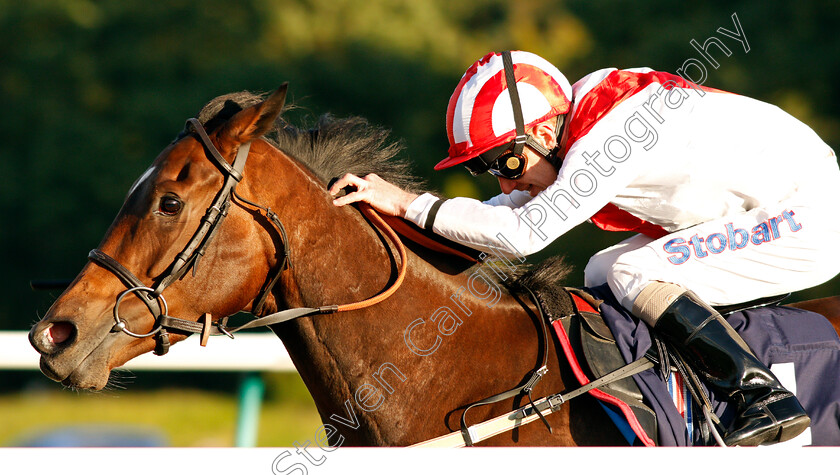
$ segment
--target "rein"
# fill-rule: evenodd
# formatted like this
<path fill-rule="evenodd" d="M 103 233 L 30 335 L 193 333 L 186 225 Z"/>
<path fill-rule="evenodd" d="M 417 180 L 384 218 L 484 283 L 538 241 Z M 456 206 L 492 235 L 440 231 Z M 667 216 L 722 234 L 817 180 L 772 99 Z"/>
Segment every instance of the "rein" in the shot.
<path fill-rule="evenodd" d="M 209 314 L 204 314 L 199 322 L 168 316 L 168 306 L 162 294 L 167 287 L 184 276 L 192 268 L 194 274 L 198 263 L 228 212 L 232 200 L 236 200 L 256 209 L 270 222 L 280 235 L 283 243 L 283 260 L 270 276 L 260 292 L 253 307 L 254 314 L 260 312 L 270 292 L 284 270 L 291 268 L 287 234 L 281 221 L 271 209 L 245 199 L 235 192 L 236 185 L 241 181 L 251 142 L 240 146 L 233 163 L 229 164 L 214 145 L 201 123 L 195 117 L 187 120 L 187 129 L 191 128 L 205 148 L 205 155 L 218 167 L 225 177 L 223 186 L 201 220 L 199 227 L 182 252 L 178 254 L 166 273 L 155 287 L 149 287 L 114 258 L 97 249 L 90 251 L 88 259 L 113 273 L 128 288 L 117 296 L 113 312 L 115 323 L 112 332 L 121 332 L 136 338 L 154 337 L 156 341 L 155 355 L 165 355 L 171 345 L 168 330 L 201 334 L 201 343 L 204 347 L 210 335 L 226 335 L 233 339 L 233 333 L 241 330 L 271 325 L 306 316 L 363 309 L 379 303 L 393 294 L 403 282 L 407 266 L 406 251 L 400 239 L 382 218 L 367 204 L 359 205 L 361 212 L 379 229 L 387 236 L 397 250 L 400 257 L 399 272 L 393 284 L 379 294 L 362 301 L 339 305 L 331 305 L 312 308 L 307 307 L 288 309 L 258 318 L 236 327 L 227 327 L 227 317 L 213 323 Z M 134 293 L 147 307 L 156 320 L 150 332 L 138 333 L 130 331 L 119 313 L 120 305 L 125 296 Z"/>

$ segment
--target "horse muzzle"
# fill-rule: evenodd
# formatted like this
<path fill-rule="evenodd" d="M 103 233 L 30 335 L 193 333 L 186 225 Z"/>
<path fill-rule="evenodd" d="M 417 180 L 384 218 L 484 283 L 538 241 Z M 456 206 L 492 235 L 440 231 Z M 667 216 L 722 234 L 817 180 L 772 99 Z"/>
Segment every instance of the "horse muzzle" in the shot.
<path fill-rule="evenodd" d="M 72 323 L 67 321 L 46 322 L 42 321 L 35 325 L 31 330 L 29 334 L 29 340 L 32 346 L 42 355 L 52 355 L 73 344 L 78 333 L 76 326 Z"/>
<path fill-rule="evenodd" d="M 99 338 L 81 338 L 83 331 L 74 322 L 46 318 L 34 326 L 29 333 L 29 340 L 34 349 L 41 353 L 40 368 L 44 375 L 65 385 L 79 388 L 100 389 L 107 383 L 109 372 L 107 363 L 110 345 L 106 344 L 107 331 Z M 100 331 L 92 333 L 104 333 Z"/>

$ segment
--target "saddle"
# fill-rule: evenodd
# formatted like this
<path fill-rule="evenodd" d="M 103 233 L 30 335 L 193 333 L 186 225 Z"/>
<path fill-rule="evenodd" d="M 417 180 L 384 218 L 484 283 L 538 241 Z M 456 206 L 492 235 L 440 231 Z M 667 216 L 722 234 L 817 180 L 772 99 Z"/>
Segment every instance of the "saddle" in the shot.
<path fill-rule="evenodd" d="M 555 289 L 535 289 L 539 302 L 565 354 L 567 361 L 580 385 L 587 384 L 625 366 L 625 362 L 616 344 L 614 336 L 597 309 L 602 303 L 583 289 L 562 287 Z M 625 377 L 591 390 L 588 393 L 597 399 L 631 445 L 657 446 L 657 419 L 655 411 L 644 402 L 642 392 L 632 377 Z"/>

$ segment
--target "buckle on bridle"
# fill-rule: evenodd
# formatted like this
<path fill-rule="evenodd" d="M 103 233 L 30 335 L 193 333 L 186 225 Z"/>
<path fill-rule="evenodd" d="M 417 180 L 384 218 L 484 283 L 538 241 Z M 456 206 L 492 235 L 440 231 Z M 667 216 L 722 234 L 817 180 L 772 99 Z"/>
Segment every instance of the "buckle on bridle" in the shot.
<path fill-rule="evenodd" d="M 155 345 L 154 354 L 158 356 L 162 356 L 168 353 L 169 349 L 171 345 L 169 334 L 166 330 L 161 328 L 161 329 L 157 335 L 155 335 Z"/>

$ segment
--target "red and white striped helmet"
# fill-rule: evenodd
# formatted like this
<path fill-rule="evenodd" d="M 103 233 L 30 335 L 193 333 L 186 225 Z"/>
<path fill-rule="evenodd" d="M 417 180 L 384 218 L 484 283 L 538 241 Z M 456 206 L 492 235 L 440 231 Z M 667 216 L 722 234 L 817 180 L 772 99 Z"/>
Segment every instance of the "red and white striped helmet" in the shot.
<path fill-rule="evenodd" d="M 475 63 L 466 71 L 449 100 L 446 118 L 446 127 L 450 146 L 448 157 L 437 164 L 433 169 L 438 170 L 459 164 L 492 148 L 513 140 L 516 136 L 513 109 L 506 83 L 502 54 L 492 52 Z M 526 129 L 538 123 L 569 111 L 571 104 L 572 88 L 565 76 L 548 61 L 535 54 L 521 51 L 512 51 L 511 56 Z"/>

